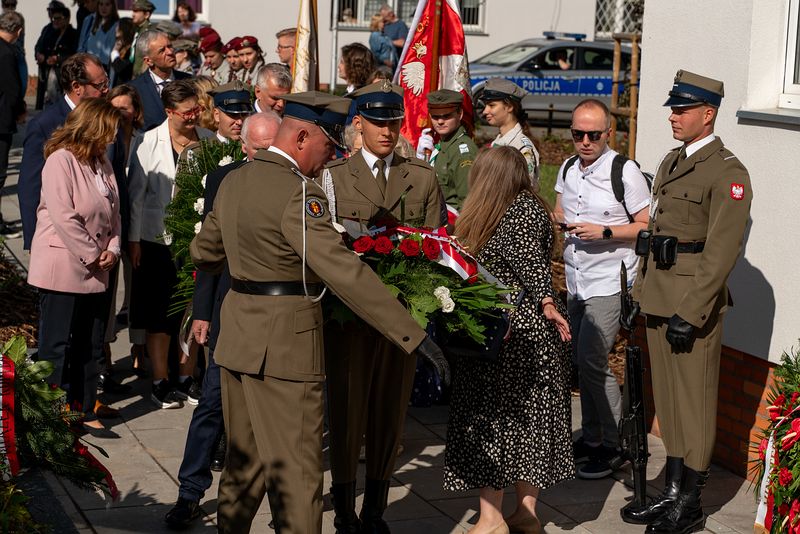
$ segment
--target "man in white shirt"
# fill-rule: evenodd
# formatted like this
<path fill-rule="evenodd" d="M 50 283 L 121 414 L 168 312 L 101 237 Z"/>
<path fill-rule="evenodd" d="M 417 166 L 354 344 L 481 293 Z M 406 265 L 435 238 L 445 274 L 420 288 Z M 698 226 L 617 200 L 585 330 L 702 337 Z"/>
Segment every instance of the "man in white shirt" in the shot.
<path fill-rule="evenodd" d="M 571 132 L 578 157 L 568 159 L 560 170 L 555 187 L 556 195 L 555 217 L 565 231 L 564 259 L 568 297 L 568 307 L 573 335 L 573 358 L 579 374 L 582 421 L 582 436 L 575 444 L 575 462 L 590 460 L 577 470 L 580 478 L 595 479 L 608 476 L 620 463 L 618 426 L 622 403 L 619 386 L 608 365 L 608 355 L 618 331 L 620 310 L 619 285 L 620 263 L 624 262 L 630 274 L 636 271 L 637 259 L 634 250 L 634 242 L 639 231 L 647 227 L 650 192 L 646 179 L 633 161 L 626 161 L 622 167 L 621 180 L 624 187 L 624 203 L 617 200 L 612 189 L 612 165 L 618 154 L 607 146 L 610 129 L 610 112 L 604 103 L 588 98 L 574 108 Z"/>

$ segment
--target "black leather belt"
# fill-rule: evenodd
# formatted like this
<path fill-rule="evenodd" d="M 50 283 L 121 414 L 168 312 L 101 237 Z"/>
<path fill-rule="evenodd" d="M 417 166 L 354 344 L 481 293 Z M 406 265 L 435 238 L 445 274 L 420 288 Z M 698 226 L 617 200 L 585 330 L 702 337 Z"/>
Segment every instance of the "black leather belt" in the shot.
<path fill-rule="evenodd" d="M 677 247 L 677 253 L 687 253 L 691 254 L 700 253 L 704 250 L 705 241 L 694 241 L 690 242 L 678 242 Z"/>
<path fill-rule="evenodd" d="M 306 293 L 302 282 L 259 282 L 231 279 L 231 289 L 238 293 L 253 295 L 272 296 L 304 296 Z M 319 283 L 307 283 L 306 288 L 310 296 L 318 296 L 323 290 L 323 284 Z"/>

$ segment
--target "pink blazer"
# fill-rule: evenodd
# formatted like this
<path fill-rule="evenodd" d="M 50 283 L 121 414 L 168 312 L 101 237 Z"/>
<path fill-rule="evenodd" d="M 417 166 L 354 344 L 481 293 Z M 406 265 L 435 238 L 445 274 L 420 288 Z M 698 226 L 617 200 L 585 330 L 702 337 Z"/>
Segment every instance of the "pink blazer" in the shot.
<path fill-rule="evenodd" d="M 119 197 L 111 165 L 105 157 L 96 174 L 88 164 L 79 163 L 70 151 L 59 149 L 46 159 L 42 173 L 41 199 L 37 211 L 37 222 L 31 248 L 28 283 L 39 288 L 72 293 L 95 293 L 105 291 L 108 285 L 109 273 L 88 268 L 107 249 L 119 254 L 121 221 L 119 210 Z"/>

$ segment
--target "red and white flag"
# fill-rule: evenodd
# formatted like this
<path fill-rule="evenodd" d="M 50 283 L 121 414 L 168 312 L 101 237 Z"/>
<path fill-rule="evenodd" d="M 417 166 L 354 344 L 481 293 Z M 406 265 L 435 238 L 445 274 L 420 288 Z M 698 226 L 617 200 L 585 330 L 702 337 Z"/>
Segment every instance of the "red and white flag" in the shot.
<path fill-rule="evenodd" d="M 404 87 L 405 115 L 401 132 L 415 147 L 422 129 L 429 125 L 426 95 L 430 92 L 445 88 L 461 92 L 463 96 L 464 121 L 471 130 L 473 109 L 465 38 L 457 0 L 419 0 L 408 36 L 405 43 L 399 66 L 395 74 L 395 82 Z"/>
<path fill-rule="evenodd" d="M 319 89 L 318 56 L 317 0 L 300 0 L 300 6 L 298 20 L 294 55 L 292 65 L 293 82 L 291 92 L 296 93 Z"/>

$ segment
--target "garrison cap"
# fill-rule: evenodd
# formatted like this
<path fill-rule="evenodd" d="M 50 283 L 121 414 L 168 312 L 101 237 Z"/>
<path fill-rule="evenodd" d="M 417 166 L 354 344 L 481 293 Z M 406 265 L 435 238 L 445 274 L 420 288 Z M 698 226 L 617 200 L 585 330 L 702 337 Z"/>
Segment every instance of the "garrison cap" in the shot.
<path fill-rule="evenodd" d="M 214 88 L 208 92 L 213 98 L 215 107 L 228 114 L 233 115 L 252 114 L 254 110 L 251 103 L 251 95 L 247 86 L 239 80 L 234 81 Z"/>
<path fill-rule="evenodd" d="M 132 11 L 153 12 L 155 9 L 155 5 L 151 2 L 147 0 L 135 0 L 132 5 L 131 10 Z"/>
<path fill-rule="evenodd" d="M 428 108 L 449 107 L 462 104 L 463 98 L 461 93 L 457 91 L 449 89 L 440 89 L 440 90 L 432 92 L 427 95 Z"/>
<path fill-rule="evenodd" d="M 151 29 L 167 34 L 171 40 L 176 39 L 181 36 L 183 31 L 180 26 L 176 23 L 170 20 L 161 20 Z"/>
<path fill-rule="evenodd" d="M 404 116 L 403 89 L 387 80 L 382 80 L 353 91 L 351 96 L 355 101 L 357 113 L 367 119 L 381 121 L 401 120 Z"/>
<path fill-rule="evenodd" d="M 172 43 L 172 48 L 176 51 L 188 51 L 196 49 L 197 45 L 194 41 L 187 39 L 175 39 Z"/>
<path fill-rule="evenodd" d="M 678 70 L 675 76 L 673 86 L 669 93 L 669 97 L 663 106 L 674 107 L 688 107 L 703 104 L 707 104 L 715 107 L 719 107 L 724 93 L 724 87 L 723 82 L 683 70 Z"/>
<path fill-rule="evenodd" d="M 281 97 L 285 102 L 284 117 L 290 117 L 315 124 L 320 127 L 327 137 L 336 144 L 341 151 L 347 151 L 344 139 L 344 130 L 351 103 L 350 99 L 330 95 L 330 94 L 317 91 L 288 94 Z"/>
<path fill-rule="evenodd" d="M 482 95 L 480 99 L 486 102 L 490 101 L 510 99 L 520 101 L 528 93 L 516 84 L 506 79 L 496 77 L 487 79 L 484 86 Z"/>

